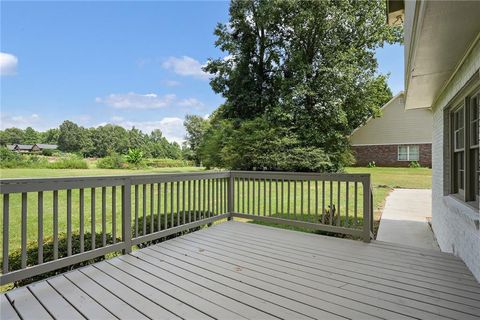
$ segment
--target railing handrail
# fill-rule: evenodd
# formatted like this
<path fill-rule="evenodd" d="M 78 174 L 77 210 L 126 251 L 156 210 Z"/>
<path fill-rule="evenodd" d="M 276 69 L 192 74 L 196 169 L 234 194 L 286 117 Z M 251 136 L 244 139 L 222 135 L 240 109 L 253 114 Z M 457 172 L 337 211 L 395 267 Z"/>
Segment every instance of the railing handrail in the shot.
<path fill-rule="evenodd" d="M 4 222 L 3 231 L 3 258 L 4 266 L 0 280 L 1 284 L 20 280 L 97 257 L 112 252 L 120 250 L 124 253 L 129 253 L 133 245 L 150 241 L 226 218 L 242 217 L 285 224 L 353 235 L 362 237 L 365 242 L 369 242 L 373 232 L 373 204 L 370 174 L 287 172 L 249 171 L 210 171 L 198 172 L 96 176 L 36 178 L 20 179 L 0 179 L 0 193 L 4 198 L 3 215 Z M 54 217 L 56 228 L 54 232 L 55 241 L 58 251 L 58 190 L 65 190 L 69 192 L 67 215 L 72 213 L 71 190 L 78 189 L 82 198 L 84 189 L 92 189 L 92 209 L 95 205 L 95 188 L 102 188 L 102 219 L 105 219 L 105 190 L 112 187 L 112 202 L 115 187 L 121 187 L 121 240 L 91 249 L 51 261 L 45 262 L 41 260 L 32 267 L 26 267 L 26 228 L 27 192 L 38 192 L 43 197 L 43 191 L 54 191 Z M 326 224 L 317 220 L 313 221 L 288 220 L 278 216 L 261 216 L 251 212 L 235 211 L 236 206 L 235 201 L 239 200 L 240 184 L 258 181 L 258 206 L 260 206 L 260 182 L 263 181 L 263 201 L 266 201 L 266 183 L 269 182 L 269 200 L 271 206 L 272 198 L 272 182 L 284 182 L 316 183 L 321 181 L 331 186 L 332 182 L 345 183 L 347 187 L 351 181 L 355 186 L 355 213 L 356 215 L 357 184 L 362 186 L 363 194 L 363 229 L 355 229 L 349 226 Z M 22 194 L 22 269 L 8 271 L 9 213 L 9 194 Z M 146 185 L 150 185 L 151 200 L 157 189 L 160 202 L 160 184 L 163 184 L 165 229 L 154 230 L 154 221 L 152 215 L 156 213 L 160 216 L 160 203 L 155 210 L 152 199 L 150 206 L 151 232 L 132 236 L 132 220 L 134 216 L 138 231 L 138 219 L 142 212 L 138 212 L 138 198 L 137 187 L 143 185 L 143 218 L 146 219 L 145 198 Z M 189 204 L 193 204 L 194 219 L 186 219 L 185 193 L 188 195 L 188 215 L 192 212 Z M 182 186 L 183 205 L 180 211 L 180 186 Z M 176 209 L 173 209 L 173 193 L 177 194 Z M 202 206 L 195 207 L 197 201 L 195 197 L 202 199 Z M 193 202 L 190 201 L 190 185 L 193 189 Z M 213 214 L 210 210 L 210 203 L 217 209 Z M 195 193 L 195 184 L 198 180 L 198 193 Z M 174 224 L 174 211 L 177 215 L 177 224 Z M 310 188 L 308 192 L 309 213 L 310 207 Z M 83 220 L 84 208 L 80 206 L 80 210 Z M 201 213 L 197 221 L 195 210 Z M 171 201 L 168 213 L 166 202 Z M 170 195 L 167 200 L 167 182 Z M 206 180 L 208 193 L 205 199 Z M 171 218 L 171 226 L 167 226 L 167 215 L 169 223 Z M 253 194 L 253 206 L 255 206 L 255 194 Z M 105 231 L 102 226 L 102 233 L 105 238 Z M 174 182 L 178 188 L 173 190 Z M 220 187 L 212 182 L 221 183 Z M 135 202 L 135 211 L 131 208 Z M 181 211 L 184 217 L 180 221 Z M 158 222 L 159 229 L 161 224 L 159 217 Z M 210 190 L 214 194 L 210 198 Z M 95 230 L 92 225 L 92 235 Z M 207 208 L 204 201 L 208 201 Z"/>

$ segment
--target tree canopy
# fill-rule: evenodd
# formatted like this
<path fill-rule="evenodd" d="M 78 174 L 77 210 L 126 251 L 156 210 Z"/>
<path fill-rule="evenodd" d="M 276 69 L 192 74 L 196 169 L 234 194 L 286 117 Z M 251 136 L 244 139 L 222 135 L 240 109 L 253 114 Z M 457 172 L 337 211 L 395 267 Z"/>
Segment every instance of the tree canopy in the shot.
<path fill-rule="evenodd" d="M 66 152 L 76 153 L 91 157 L 104 157 L 111 153 L 126 154 L 129 149 L 134 149 L 139 150 L 147 157 L 159 158 L 182 159 L 182 151 L 178 143 L 174 142 L 170 142 L 165 138 L 160 130 L 156 129 L 149 134 L 145 134 L 140 130 L 134 127 L 129 130 L 117 125 L 108 124 L 94 128 L 85 128 L 71 121 L 66 120 L 57 128 L 49 129 L 44 132 L 37 131 L 30 127 L 24 130 L 17 128 L 10 128 L 0 131 L 0 145 L 15 144 L 32 144 L 37 143 L 58 144 L 59 150 Z"/>
<path fill-rule="evenodd" d="M 216 44 L 227 56 L 210 60 L 204 70 L 213 75 L 210 83 L 213 90 L 225 97 L 225 102 L 218 110 L 206 135 L 212 139 L 222 137 L 223 142 L 204 141 L 204 155 L 216 158 L 212 165 L 252 169 L 258 159 L 239 152 L 239 140 L 248 138 L 238 134 L 261 117 L 263 125 L 251 132 L 261 141 L 249 141 L 265 147 L 270 146 L 272 159 L 281 159 L 277 153 L 282 152 L 293 154 L 301 149 L 320 155 L 329 162 L 331 170 L 338 170 L 350 161 L 348 135 L 368 118 L 379 114 L 380 107 L 390 99 L 392 95 L 386 82 L 386 76 L 379 74 L 374 50 L 387 42 L 391 43 L 401 41 L 401 29 L 386 26 L 384 1 L 357 1 L 349 0 L 327 1 L 300 1 L 232 0 L 230 7 L 230 21 L 226 24 L 218 24 L 215 30 Z M 270 130 L 278 130 L 275 138 L 291 141 L 280 150 L 274 145 L 279 141 L 264 138 Z M 233 162 L 228 161 L 227 150 L 239 159 Z M 268 169 L 279 169 L 279 165 L 273 161 Z M 268 130 L 263 134 L 258 134 L 257 130 Z"/>

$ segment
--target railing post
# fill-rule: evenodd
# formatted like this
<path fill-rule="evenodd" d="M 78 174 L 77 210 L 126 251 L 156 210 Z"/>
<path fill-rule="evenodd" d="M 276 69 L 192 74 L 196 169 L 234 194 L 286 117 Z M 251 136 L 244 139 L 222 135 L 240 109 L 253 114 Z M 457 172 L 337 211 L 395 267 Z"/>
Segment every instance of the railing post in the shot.
<path fill-rule="evenodd" d="M 234 178 L 232 174 L 232 172 L 231 171 L 229 175 L 228 194 L 228 211 L 229 215 L 228 220 L 232 220 L 233 219 L 232 214 L 234 210 Z"/>
<path fill-rule="evenodd" d="M 370 242 L 370 233 L 372 220 L 371 213 L 372 203 L 370 183 L 370 175 L 367 175 L 362 182 L 363 188 L 363 241 L 367 243 Z"/>
<path fill-rule="evenodd" d="M 131 220 L 131 183 L 130 179 L 125 179 L 122 188 L 122 238 L 124 245 L 123 254 L 127 254 L 131 252 L 132 243 Z"/>

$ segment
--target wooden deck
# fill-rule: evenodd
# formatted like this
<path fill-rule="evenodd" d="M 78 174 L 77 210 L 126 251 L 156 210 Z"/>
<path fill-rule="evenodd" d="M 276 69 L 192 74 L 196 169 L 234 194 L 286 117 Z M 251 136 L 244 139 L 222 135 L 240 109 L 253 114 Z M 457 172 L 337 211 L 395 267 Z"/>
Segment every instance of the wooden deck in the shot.
<path fill-rule="evenodd" d="M 340 239 L 232 221 L 224 223 L 122 256 L 73 271 L 11 291 L 1 297 L 1 319 L 79 319 L 83 318 L 96 319 L 178 319 L 269 319 L 273 318 L 290 319 L 314 318 L 319 319 L 408 319 L 480 319 L 480 286 L 461 260 L 449 254 L 374 241 L 370 243 Z"/>

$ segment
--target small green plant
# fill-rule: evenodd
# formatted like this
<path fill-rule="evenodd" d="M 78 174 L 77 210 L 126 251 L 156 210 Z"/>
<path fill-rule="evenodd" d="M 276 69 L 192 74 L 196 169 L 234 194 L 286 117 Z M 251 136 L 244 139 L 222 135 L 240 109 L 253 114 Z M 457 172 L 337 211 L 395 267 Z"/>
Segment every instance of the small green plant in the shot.
<path fill-rule="evenodd" d="M 411 161 L 409 165 L 410 168 L 421 168 L 421 166 L 419 162 L 417 161 Z"/>
<path fill-rule="evenodd" d="M 144 157 L 144 156 L 143 152 L 139 149 L 129 149 L 126 156 L 126 161 L 130 164 L 137 166 L 141 165 L 143 161 Z"/>
<path fill-rule="evenodd" d="M 124 167 L 124 160 L 123 158 L 120 154 L 113 152 L 107 156 L 98 160 L 96 164 L 97 168 L 108 169 L 120 169 Z"/>
<path fill-rule="evenodd" d="M 376 166 L 376 165 L 375 161 L 372 161 L 368 163 L 367 167 L 370 168 L 375 168 Z"/>

